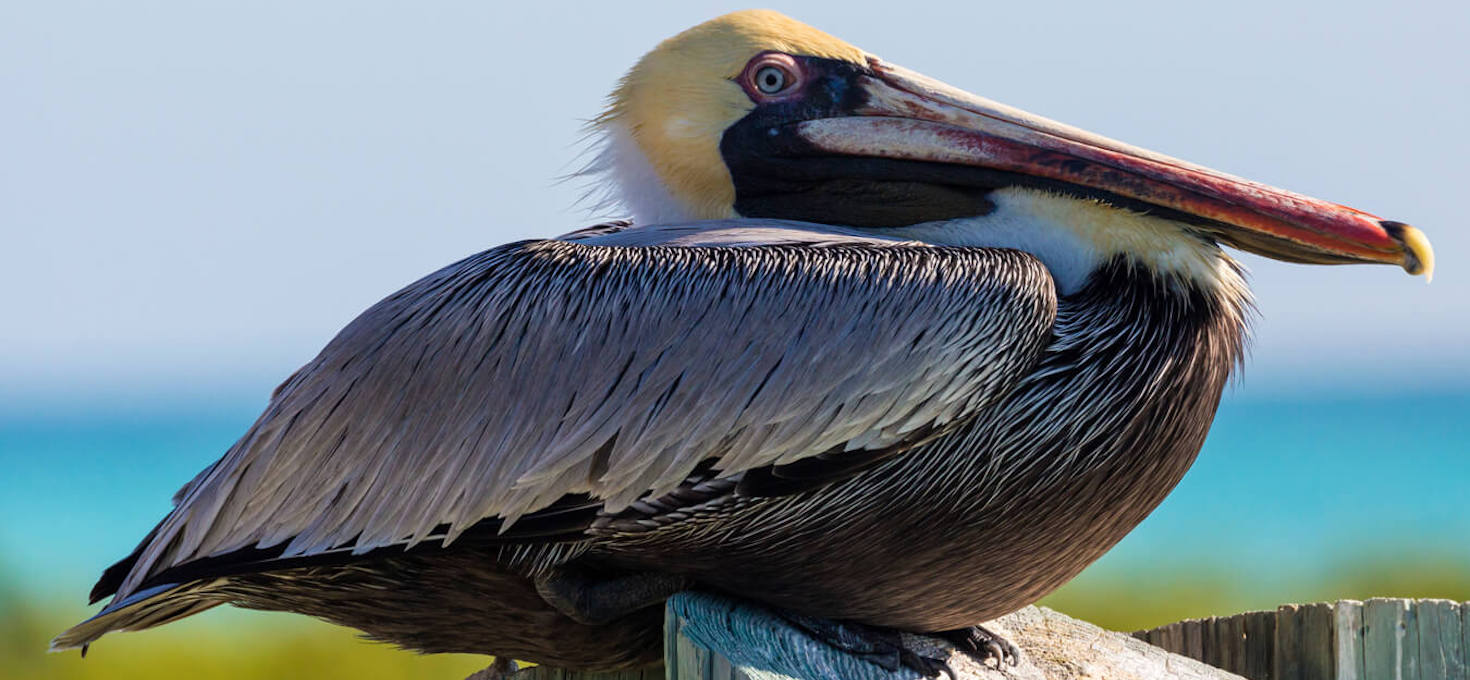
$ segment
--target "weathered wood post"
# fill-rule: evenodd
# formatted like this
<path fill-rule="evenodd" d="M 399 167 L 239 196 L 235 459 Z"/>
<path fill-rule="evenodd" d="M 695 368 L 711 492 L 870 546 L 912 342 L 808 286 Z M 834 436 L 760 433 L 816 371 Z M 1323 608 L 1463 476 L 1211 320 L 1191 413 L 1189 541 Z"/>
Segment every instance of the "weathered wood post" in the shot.
<path fill-rule="evenodd" d="M 670 599 L 666 607 L 665 667 L 623 673 L 585 674 L 538 668 L 528 669 L 516 677 L 532 680 L 915 680 L 918 674 L 908 671 L 890 672 L 813 640 L 759 606 L 707 594 L 685 593 Z M 1237 680 L 1241 678 L 1193 659 L 1171 653 L 1125 634 L 1108 631 L 1044 608 L 1030 607 L 985 625 L 1022 647 L 1024 656 L 1019 665 L 999 671 L 959 653 L 949 658 L 958 680 L 1068 680 L 1079 677 L 1100 680 Z M 916 635 L 909 640 L 942 658 L 953 651 L 946 643 Z"/>
<path fill-rule="evenodd" d="M 1362 602 L 1350 600 L 1302 605 L 1283 605 L 1273 612 L 1251 612 L 1221 619 L 1188 620 L 1133 634 L 1163 648 L 1204 661 L 1254 680 L 1470 680 L 1470 604 L 1443 600 L 1416 600 L 1377 598 Z M 1222 624 L 1229 630 L 1242 629 L 1244 633 L 1212 638 L 1218 649 L 1196 648 L 1189 643 L 1199 634 L 1192 631 L 1219 630 Z"/>
<path fill-rule="evenodd" d="M 1018 667 L 998 671 L 961 654 L 949 658 L 959 680 L 1152 680 L 1165 678 L 1192 680 L 1470 680 L 1470 604 L 1441 600 L 1372 599 L 1282 606 L 1274 610 L 1178 622 L 1128 635 L 1108 631 L 1044 608 L 1030 607 L 985 625 L 1022 647 L 1024 658 Z M 889 672 L 815 641 L 758 606 L 708 594 L 688 593 L 671 598 L 666 607 L 665 666 L 613 674 L 582 674 L 542 668 L 527 669 L 517 678 L 536 680 L 916 680 L 915 672 Z M 939 656 L 947 654 L 948 644 L 916 635 L 909 640 Z"/>

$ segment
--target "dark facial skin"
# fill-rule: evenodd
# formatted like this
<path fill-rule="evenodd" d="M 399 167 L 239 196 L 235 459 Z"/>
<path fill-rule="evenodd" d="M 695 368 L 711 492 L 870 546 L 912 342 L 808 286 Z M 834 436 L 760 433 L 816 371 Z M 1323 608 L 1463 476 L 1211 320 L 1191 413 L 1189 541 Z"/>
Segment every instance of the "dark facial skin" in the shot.
<path fill-rule="evenodd" d="M 817 149 L 794 132 L 794 126 L 804 121 L 858 115 L 868 98 L 863 81 L 880 77 L 867 67 L 836 60 L 768 53 L 753 58 L 737 81 L 756 105 L 749 114 L 725 131 L 719 147 L 736 189 L 735 211 L 744 217 L 764 217 L 868 228 L 900 227 L 912 224 L 985 215 L 995 208 L 988 195 L 996 189 L 1014 186 L 1031 187 L 1062 195 L 1099 200 L 1127 209 L 1208 228 L 1212 224 L 1201 218 L 1094 189 L 1027 175 L 965 165 L 834 154 Z M 782 88 L 774 92 L 762 91 L 761 84 L 772 66 L 782 71 Z"/>
<path fill-rule="evenodd" d="M 784 63 L 764 64 L 758 56 L 740 77 L 741 84 L 757 105 L 753 111 L 725 132 L 720 148 L 736 187 L 735 211 L 746 217 L 768 217 L 864 227 L 893 227 L 929 221 L 986 214 L 993 208 L 985 196 L 994 186 L 954 184 L 953 172 L 964 169 L 919 162 L 823 154 L 791 132 L 790 125 L 801 121 L 853 115 L 867 100 L 858 78 L 873 75 L 868 69 L 846 62 L 818 58 L 780 56 Z M 791 68 L 786 89 L 772 95 L 761 91 L 756 82 L 762 67 Z"/>

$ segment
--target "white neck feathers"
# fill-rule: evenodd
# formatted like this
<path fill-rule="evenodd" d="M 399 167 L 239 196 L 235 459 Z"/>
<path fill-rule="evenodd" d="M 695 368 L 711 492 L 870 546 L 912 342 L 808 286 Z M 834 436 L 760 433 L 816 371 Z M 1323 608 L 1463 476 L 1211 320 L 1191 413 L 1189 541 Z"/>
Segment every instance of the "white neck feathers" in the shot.
<path fill-rule="evenodd" d="M 622 121 L 614 119 L 600 122 L 597 131 L 601 136 L 597 153 L 592 162 L 578 174 L 589 178 L 602 186 L 591 192 L 593 210 L 627 216 L 637 225 L 684 223 L 694 219 L 692 211 L 672 194 Z"/>
<path fill-rule="evenodd" d="M 1136 260 L 1156 271 L 1172 273 L 1196 282 L 1207 290 L 1244 294 L 1246 289 L 1237 265 L 1213 243 L 1191 237 L 1182 225 L 1166 219 L 1136 213 L 1092 200 L 1072 198 L 1029 188 L 1012 187 L 996 190 L 989 195 L 996 209 L 984 216 L 920 224 L 891 230 L 898 236 L 937 244 L 1011 248 L 1028 252 L 1041 260 L 1051 273 L 1062 295 L 1078 291 L 1097 267 L 1120 255 Z"/>

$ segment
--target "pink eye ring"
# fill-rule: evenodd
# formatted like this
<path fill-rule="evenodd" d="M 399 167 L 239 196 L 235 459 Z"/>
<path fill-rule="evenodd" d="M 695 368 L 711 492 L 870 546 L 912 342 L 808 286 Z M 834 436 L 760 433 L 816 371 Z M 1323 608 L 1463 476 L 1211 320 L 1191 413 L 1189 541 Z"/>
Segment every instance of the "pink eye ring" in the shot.
<path fill-rule="evenodd" d="M 795 93 L 801 86 L 801 69 L 797 61 L 790 56 L 782 53 L 769 52 L 757 56 L 747 64 L 741 77 L 741 84 L 753 98 L 760 100 L 780 100 Z"/>

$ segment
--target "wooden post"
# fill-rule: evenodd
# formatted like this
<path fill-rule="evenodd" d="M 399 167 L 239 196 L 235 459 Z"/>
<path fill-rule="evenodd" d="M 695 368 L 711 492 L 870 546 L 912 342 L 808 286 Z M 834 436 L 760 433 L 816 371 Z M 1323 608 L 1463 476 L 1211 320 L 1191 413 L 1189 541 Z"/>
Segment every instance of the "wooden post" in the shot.
<path fill-rule="evenodd" d="M 1364 664 L 1363 633 L 1363 603 L 1355 600 L 1344 600 L 1336 603 L 1334 610 L 1336 680 L 1368 680 Z"/>
<path fill-rule="evenodd" d="M 665 665 L 660 669 L 608 674 L 572 673 L 538 666 L 516 674 L 515 680 L 812 680 L 915 680 L 913 671 L 890 672 L 810 638 L 759 606 L 705 594 L 684 592 L 667 603 Z M 1169 653 L 1126 634 L 1107 631 L 1043 608 L 1030 607 L 985 625 L 1015 643 L 1024 651 L 1020 664 L 1002 671 L 955 652 L 945 643 L 921 636 L 905 636 L 906 645 L 938 658 L 947 658 L 958 680 L 1068 680 L 1081 677 L 1114 680 L 1236 680 L 1240 678 L 1194 660 Z"/>
<path fill-rule="evenodd" d="M 1300 623 L 1300 671 L 1302 680 L 1333 679 L 1335 674 L 1334 641 L 1334 622 L 1333 605 L 1326 603 L 1303 604 L 1299 609 Z"/>
<path fill-rule="evenodd" d="M 910 645 L 940 659 L 948 655 L 958 680 L 1059 680 L 1077 678 L 1107 678 L 1111 680 L 1151 680 L 1166 678 L 1213 680 L 1243 677 L 1254 680 L 1470 680 L 1470 603 L 1381 599 L 1282 606 L 1276 610 L 1178 622 L 1128 635 L 1106 631 L 1043 608 L 1030 607 L 985 625 L 1022 647 L 1023 663 L 1002 673 L 963 654 L 953 654 L 947 643 L 921 636 L 906 636 Z M 528 669 L 515 677 L 530 680 L 804 680 L 835 677 L 851 680 L 914 680 L 911 672 L 892 673 L 815 641 L 758 606 L 704 594 L 686 593 L 669 600 L 666 625 L 666 667 L 611 674 L 574 673 L 544 668 Z M 1165 651 L 1189 652 L 1190 658 Z"/>
<path fill-rule="evenodd" d="M 1407 600 L 1374 598 L 1365 602 L 1363 611 L 1365 672 L 1368 678 L 1390 678 L 1402 680 L 1420 680 L 1418 669 L 1417 626 L 1412 625 L 1412 608 Z M 1414 640 L 1409 639 L 1410 630 L 1414 632 Z"/>
<path fill-rule="evenodd" d="M 1466 676 L 1470 678 L 1470 602 L 1466 602 L 1461 604 L 1462 656 Z"/>
<path fill-rule="evenodd" d="M 1223 649 L 1222 658 L 1224 663 L 1221 667 L 1225 670 L 1232 673 L 1241 674 L 1245 673 L 1246 667 L 1245 618 L 1240 616 L 1234 616 L 1223 619 L 1225 636 L 1222 645 Z"/>
<path fill-rule="evenodd" d="M 1467 680 L 1460 604 L 1447 600 L 1423 600 L 1417 603 L 1419 628 L 1419 660 L 1421 677 L 1426 679 Z"/>
<path fill-rule="evenodd" d="M 1418 615 L 1418 610 L 1413 601 L 1409 601 L 1409 605 L 1405 611 L 1402 657 L 1401 680 L 1419 680 L 1423 678 L 1420 666 L 1420 655 Z M 1436 678 L 1430 678 L 1426 680 L 1440 680 Z"/>
<path fill-rule="evenodd" d="M 1135 637 L 1194 657 L 1196 650 L 1172 632 L 1203 624 L 1205 645 L 1197 658 L 1254 680 L 1455 680 L 1470 680 L 1470 605 L 1444 600 L 1373 599 L 1366 603 L 1348 600 L 1330 604 L 1284 605 L 1275 611 L 1249 613 L 1203 621 L 1186 621 L 1136 633 Z"/>
<path fill-rule="evenodd" d="M 1305 680 L 1301 666 L 1301 634 L 1299 626 L 1298 605 L 1290 604 L 1277 607 L 1272 676 L 1275 680 Z"/>
<path fill-rule="evenodd" d="M 1185 644 L 1184 655 L 1194 659 L 1203 660 L 1204 640 L 1204 621 L 1196 619 L 1184 622 L 1185 638 Z"/>
<path fill-rule="evenodd" d="M 1276 625 L 1276 612 L 1252 612 L 1243 615 L 1245 626 L 1245 662 L 1242 669 L 1242 675 L 1253 680 L 1275 680 L 1273 673 L 1275 651 Z"/>

